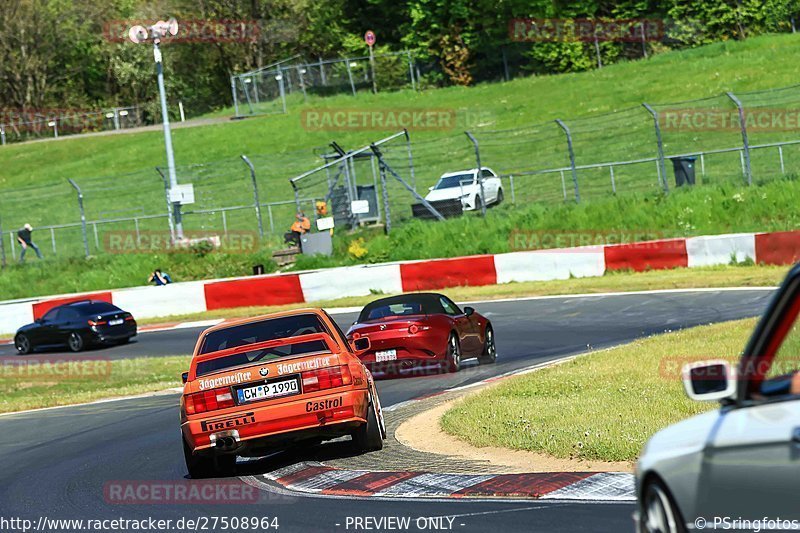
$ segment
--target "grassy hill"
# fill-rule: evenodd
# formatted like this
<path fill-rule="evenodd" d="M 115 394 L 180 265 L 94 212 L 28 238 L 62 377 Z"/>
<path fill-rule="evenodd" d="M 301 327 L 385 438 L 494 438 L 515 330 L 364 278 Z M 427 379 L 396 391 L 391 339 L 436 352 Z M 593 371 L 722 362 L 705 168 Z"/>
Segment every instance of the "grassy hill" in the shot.
<path fill-rule="evenodd" d="M 640 102 L 662 103 L 714 96 L 692 106 L 715 108 L 733 105 L 720 93 L 730 90 L 741 93 L 791 85 L 800 75 L 798 35 L 774 35 L 653 56 L 648 60 L 618 64 L 585 73 L 525 78 L 503 83 L 415 92 L 345 95 L 293 103 L 288 113 L 173 130 L 176 161 L 200 191 L 197 207 L 210 209 L 253 202 L 245 168 L 237 156 L 244 153 L 256 162 L 262 201 L 281 201 L 293 198 L 287 179 L 321 163 L 314 150 L 334 140 L 349 150 L 394 132 L 373 130 L 313 131 L 303 126 L 303 115 L 310 110 L 352 109 L 374 111 L 406 109 L 453 110 L 459 121 L 451 131 L 411 131 L 418 189 L 422 191 L 444 170 L 474 165 L 472 149 L 461 132 L 468 128 L 478 132 L 484 163 L 504 173 L 566 165 L 563 133 L 551 121 L 563 117 L 573 127 L 578 164 L 655 156 L 652 123 Z M 571 229 L 641 228 L 664 233 L 687 234 L 733 230 L 780 229 L 797 226 L 793 208 L 799 187 L 792 178 L 800 162 L 800 150 L 786 149 L 786 177 L 764 186 L 763 193 L 745 193 L 744 202 L 730 199 L 740 192 L 739 153 L 710 157 L 697 194 L 674 194 L 665 199 L 658 196 L 654 165 L 650 163 L 617 168 L 615 179 L 620 196 L 611 196 L 607 169 L 581 171 L 584 205 L 560 203 L 561 187 L 558 176 L 517 178 L 518 205 L 492 210 L 486 221 L 470 216 L 438 225 L 411 223 L 398 227 L 390 240 L 370 232 L 347 235 L 337 232 L 336 257 L 331 260 L 305 260 L 301 266 L 357 261 L 347 250 L 352 239 L 362 237 L 369 254 L 364 260 L 402 259 L 468 253 L 506 251 L 510 228 Z M 90 220 L 164 213 L 163 187 L 153 167 L 165 164 L 161 132 L 142 132 L 10 145 L 0 148 L 0 215 L 5 233 L 27 221 L 37 226 L 77 222 L 78 212 L 74 193 L 65 180 L 73 177 L 84 187 L 87 216 Z M 83 250 L 77 230 L 59 230 L 57 251 L 52 253 L 46 233 L 36 235 L 49 257 L 40 276 L 32 265 L 8 268 L 0 278 L 0 292 L 6 297 L 88 288 L 139 285 L 149 269 L 161 265 L 180 279 L 247 273 L 251 264 L 268 262 L 268 249 L 253 254 L 193 256 L 183 254 L 99 256 L 90 262 L 63 259 Z M 696 146 L 720 148 L 740 143 L 737 131 L 664 133 L 667 154 L 684 152 Z M 774 150 L 753 153 L 753 171 L 759 183 L 781 177 Z M 187 217 L 188 229 L 221 228 L 219 212 Z M 229 228 L 255 230 L 252 209 L 240 210 L 226 220 Z M 796 131 L 756 132 L 751 139 L 755 143 L 800 137 Z M 777 94 L 775 101 L 785 108 L 800 107 L 800 91 Z M 273 214 L 277 234 L 290 222 L 291 206 Z M 141 221 L 141 230 L 166 230 L 164 218 Z M 511 128 L 527 128 L 521 142 L 507 133 L 492 133 Z M 757 97 L 741 96 L 746 104 L 763 105 Z M 100 226 L 100 230 L 133 228 L 128 225 Z M 620 114 L 579 120 L 616 111 Z M 207 167 L 190 167 L 216 161 Z"/>

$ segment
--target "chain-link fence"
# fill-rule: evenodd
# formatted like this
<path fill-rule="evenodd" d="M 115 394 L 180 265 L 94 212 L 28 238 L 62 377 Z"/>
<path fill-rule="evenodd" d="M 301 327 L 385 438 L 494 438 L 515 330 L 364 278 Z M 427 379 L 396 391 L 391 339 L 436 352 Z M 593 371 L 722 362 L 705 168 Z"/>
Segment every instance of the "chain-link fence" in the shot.
<path fill-rule="evenodd" d="M 415 77 L 412 58 L 409 52 L 376 54 L 372 57 L 350 57 L 331 59 L 319 59 L 315 62 L 302 60 L 296 56 L 249 72 L 231 76 L 231 89 L 236 116 L 278 113 L 285 113 L 291 105 L 307 101 L 309 96 L 328 96 L 338 94 L 356 94 L 361 91 L 386 91 L 415 87 Z"/>
<path fill-rule="evenodd" d="M 68 135 L 135 128 L 154 123 L 150 113 L 143 107 L 132 106 L 128 107 L 116 107 L 104 110 L 48 109 L 25 111 L 5 110 L 0 112 L 0 144 L 12 143 L 45 138 L 55 138 Z"/>
<path fill-rule="evenodd" d="M 800 85 L 772 90 L 720 95 L 703 99 L 663 104 L 649 103 L 604 114 L 572 119 L 565 118 L 507 130 L 481 128 L 468 132 L 421 139 L 404 130 L 356 149 L 333 143 L 328 147 L 272 154 L 258 154 L 175 169 L 179 185 L 193 185 L 194 202 L 181 207 L 180 222 L 185 232 L 225 236 L 232 231 L 248 231 L 278 245 L 298 209 L 313 218 L 333 216 L 336 228 L 351 228 L 366 224 L 384 224 L 386 230 L 413 217 L 438 220 L 470 212 L 484 214 L 486 205 L 503 200 L 512 207 L 538 202 L 585 202 L 624 193 L 667 194 L 680 183 L 699 186 L 726 183 L 745 186 L 796 174 L 800 161 Z M 163 169 L 152 168 L 121 175 L 76 178 L 51 184 L 4 191 L 0 198 L 0 251 L 7 260 L 20 255 L 15 233 L 27 222 L 35 227 L 35 240 L 45 254 L 84 255 L 107 252 L 107 235 L 123 233 L 138 241 L 145 232 L 160 232 L 172 237 L 178 218 L 170 201 L 169 181 Z M 499 175 L 503 194 L 492 197 L 486 174 L 475 172 L 481 166 Z"/>

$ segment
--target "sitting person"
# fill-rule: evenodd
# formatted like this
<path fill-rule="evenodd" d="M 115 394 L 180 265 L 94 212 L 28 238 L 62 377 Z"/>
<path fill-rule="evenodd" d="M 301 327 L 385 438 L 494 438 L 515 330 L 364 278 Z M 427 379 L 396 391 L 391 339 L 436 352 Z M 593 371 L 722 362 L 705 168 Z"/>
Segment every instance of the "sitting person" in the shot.
<path fill-rule="evenodd" d="M 170 276 L 166 272 L 162 272 L 161 269 L 155 269 L 151 274 L 148 279 L 148 283 L 152 283 L 156 286 L 166 285 L 172 282 Z"/>
<path fill-rule="evenodd" d="M 300 239 L 301 235 L 309 231 L 311 227 L 311 221 L 301 212 L 296 213 L 296 220 L 292 225 L 289 232 L 287 232 L 284 236 L 285 243 L 296 246 L 300 246 Z"/>

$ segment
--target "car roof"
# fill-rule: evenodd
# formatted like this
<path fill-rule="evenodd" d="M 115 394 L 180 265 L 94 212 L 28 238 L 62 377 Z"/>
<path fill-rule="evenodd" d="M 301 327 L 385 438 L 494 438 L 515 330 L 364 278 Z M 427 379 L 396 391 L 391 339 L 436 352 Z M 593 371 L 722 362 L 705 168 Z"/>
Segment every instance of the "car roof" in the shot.
<path fill-rule="evenodd" d="M 448 172 L 441 175 L 440 178 L 448 177 L 457 175 L 468 174 L 472 173 L 473 174 L 477 172 L 478 168 L 473 168 L 471 169 L 467 169 L 458 171 Z M 485 166 L 480 167 L 484 170 L 488 170 L 494 172 L 493 170 Z"/>

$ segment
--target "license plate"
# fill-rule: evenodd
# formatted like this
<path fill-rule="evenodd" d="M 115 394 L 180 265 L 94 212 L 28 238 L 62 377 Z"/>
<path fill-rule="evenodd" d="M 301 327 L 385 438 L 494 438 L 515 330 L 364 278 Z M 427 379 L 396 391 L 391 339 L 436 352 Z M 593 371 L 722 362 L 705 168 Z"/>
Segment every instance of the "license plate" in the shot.
<path fill-rule="evenodd" d="M 285 396 L 300 393 L 299 380 L 295 379 L 267 383 L 251 387 L 243 388 L 237 390 L 237 396 L 239 404 L 260 400 Z"/>
<path fill-rule="evenodd" d="M 380 351 L 376 351 L 375 356 L 376 362 L 382 362 L 396 360 L 397 358 L 397 354 L 395 348 L 390 350 Z"/>
<path fill-rule="evenodd" d="M 111 319 L 113 320 L 109 320 L 108 324 L 111 326 L 121 325 L 124 321 L 123 319 Z"/>

